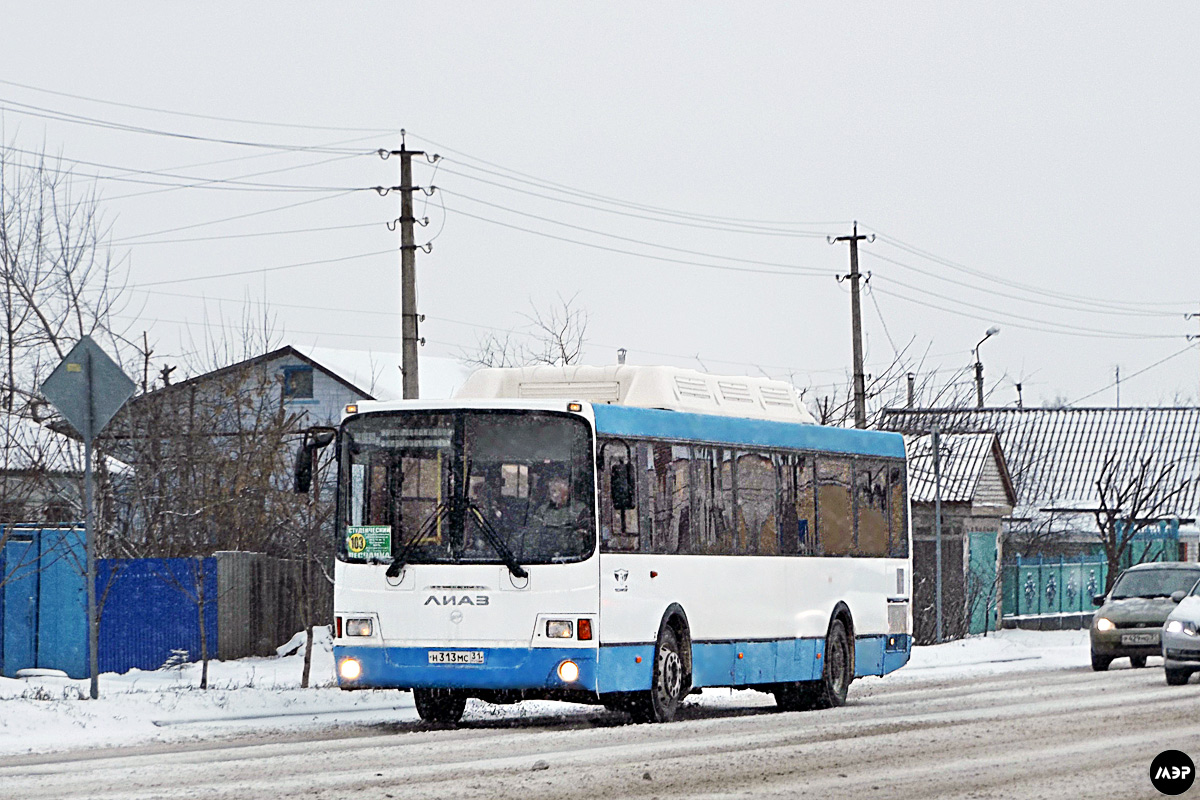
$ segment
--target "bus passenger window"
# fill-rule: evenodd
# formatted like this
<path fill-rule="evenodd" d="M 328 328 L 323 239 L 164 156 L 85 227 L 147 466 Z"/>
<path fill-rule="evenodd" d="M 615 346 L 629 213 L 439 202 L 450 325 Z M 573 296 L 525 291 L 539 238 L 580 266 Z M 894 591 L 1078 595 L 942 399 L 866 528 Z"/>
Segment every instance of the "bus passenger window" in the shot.
<path fill-rule="evenodd" d="M 818 553 L 815 499 L 814 467 L 812 458 L 800 455 L 786 455 L 782 467 L 782 478 L 779 485 L 780 499 L 780 553 L 787 555 L 814 555 Z"/>
<path fill-rule="evenodd" d="M 861 460 L 855 464 L 855 507 L 857 527 L 857 539 L 856 554 L 869 557 L 885 557 L 888 549 L 888 490 L 887 465 L 877 462 Z"/>
<path fill-rule="evenodd" d="M 738 514 L 743 546 L 741 552 L 749 554 L 778 555 L 778 541 L 775 511 L 776 485 L 776 470 L 771 456 L 765 453 L 741 451 L 736 458 L 738 482 Z"/>
<path fill-rule="evenodd" d="M 852 552 L 854 535 L 851 489 L 851 465 L 848 457 L 822 456 L 817 462 L 817 478 L 818 482 L 817 507 L 823 555 L 848 555 Z"/>

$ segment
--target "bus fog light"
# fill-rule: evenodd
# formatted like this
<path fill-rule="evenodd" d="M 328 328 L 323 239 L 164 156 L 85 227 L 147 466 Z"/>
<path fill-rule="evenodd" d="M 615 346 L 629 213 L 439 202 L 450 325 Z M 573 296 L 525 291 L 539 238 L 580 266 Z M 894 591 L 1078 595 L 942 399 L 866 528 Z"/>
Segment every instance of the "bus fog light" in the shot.
<path fill-rule="evenodd" d="M 372 635 L 373 631 L 372 619 L 368 618 L 351 618 L 346 620 L 345 632 L 347 637 L 368 637 Z"/>
<path fill-rule="evenodd" d="M 362 670 L 360 662 L 353 658 L 346 658 L 340 664 L 339 669 L 341 677 L 345 680 L 350 681 L 356 680 L 361 676 Z"/>
<path fill-rule="evenodd" d="M 567 620 L 549 620 L 546 624 L 546 634 L 548 638 L 566 638 L 568 639 L 573 637 L 573 626 L 571 621 Z"/>
<path fill-rule="evenodd" d="M 580 672 L 577 664 L 570 660 L 564 660 L 558 667 L 557 672 L 560 679 L 567 683 L 572 683 L 578 680 Z"/>

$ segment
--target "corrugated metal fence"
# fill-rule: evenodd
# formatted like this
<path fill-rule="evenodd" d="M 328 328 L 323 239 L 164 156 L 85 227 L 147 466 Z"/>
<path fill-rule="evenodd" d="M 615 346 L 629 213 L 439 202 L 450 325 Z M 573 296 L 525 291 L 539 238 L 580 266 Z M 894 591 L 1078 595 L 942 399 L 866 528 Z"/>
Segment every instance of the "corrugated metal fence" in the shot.
<path fill-rule="evenodd" d="M 311 592 L 314 623 L 323 625 L 332 617 L 332 590 L 322 574 L 304 575 L 304 564 L 254 553 L 224 552 L 202 559 L 100 559 L 97 565 L 97 597 L 101 613 L 98 661 L 102 672 L 124 672 L 130 669 L 157 669 L 170 659 L 200 660 L 200 613 L 203 608 L 205 639 L 210 657 L 225 660 L 252 655 L 270 655 L 304 626 L 304 601 Z M 0 675 L 13 676 L 20 668 L 58 668 L 77 678 L 87 676 L 87 640 L 83 534 L 78 528 L 21 527 L 10 532 L 0 553 Z"/>

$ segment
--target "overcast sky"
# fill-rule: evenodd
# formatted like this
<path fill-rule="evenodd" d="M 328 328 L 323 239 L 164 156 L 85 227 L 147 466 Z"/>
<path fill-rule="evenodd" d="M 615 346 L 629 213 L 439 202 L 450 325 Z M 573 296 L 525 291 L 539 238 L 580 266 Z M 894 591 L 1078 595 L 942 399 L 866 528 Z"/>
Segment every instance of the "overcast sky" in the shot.
<path fill-rule="evenodd" d="M 0 105 L 7 144 L 59 153 L 83 186 L 95 174 L 117 254 L 128 254 L 129 303 L 121 321 L 133 337 L 149 331 L 156 367 L 241 324 L 245 304 L 267 302 L 284 343 L 384 352 L 399 350 L 399 237 L 384 225 L 399 213 L 399 198 L 362 189 L 398 183 L 398 161 L 371 154 L 409 130 L 409 145 L 446 156 L 437 168 L 420 165 L 415 179 L 443 190 L 416 205 L 433 252 L 417 258 L 426 355 L 456 356 L 490 330 L 520 327 L 523 313 L 569 296 L 589 314 L 587 362 L 608 364 L 624 346 L 631 361 L 786 377 L 820 395 L 845 378 L 851 358 L 846 249 L 824 238 L 847 233 L 852 219 L 879 238 L 861 246 L 861 269 L 873 275 L 863 301 L 867 372 L 880 372 L 906 347 L 947 379 L 973 362 L 971 350 L 992 324 L 1002 332 L 981 347 L 992 405 L 1014 404 L 1019 380 L 1028 406 L 1058 399 L 1111 406 L 1119 364 L 1122 405 L 1196 402 L 1200 355 L 1185 335 L 1200 333 L 1197 257 L 1200 62 L 1195 54 L 1200 10 L 1192 4 L 829 4 L 293 3 L 216 4 L 11 2 L 0 24 Z M 201 141 L 166 133 L 290 148 Z M 193 186 L 217 178 L 244 182 Z"/>

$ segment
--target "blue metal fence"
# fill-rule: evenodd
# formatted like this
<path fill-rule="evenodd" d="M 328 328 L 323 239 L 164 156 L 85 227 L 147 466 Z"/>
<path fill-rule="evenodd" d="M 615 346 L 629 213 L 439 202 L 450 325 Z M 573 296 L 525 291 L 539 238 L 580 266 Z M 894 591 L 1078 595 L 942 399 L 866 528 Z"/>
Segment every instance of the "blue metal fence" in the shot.
<path fill-rule="evenodd" d="M 132 669 L 158 669 L 177 651 L 187 651 L 186 661 L 195 661 L 201 657 L 198 599 L 204 597 L 205 636 L 209 658 L 216 658 L 218 638 L 218 595 L 216 559 L 177 559 L 99 560 L 97 566 L 97 597 L 101 598 L 99 668 L 101 672 L 122 672 Z"/>
<path fill-rule="evenodd" d="M 29 668 L 59 668 L 75 679 L 88 676 L 88 650 L 84 537 L 81 529 L 20 526 L 11 529 L 0 551 L 0 675 L 11 677 L 19 670 Z M 184 559 L 97 560 L 97 593 L 100 610 L 99 668 L 103 672 L 125 672 L 132 668 L 157 669 L 179 651 L 187 651 L 186 661 L 201 658 L 198 598 L 204 597 L 205 637 L 210 658 L 218 654 L 218 590 L 216 558 Z"/>

